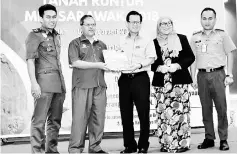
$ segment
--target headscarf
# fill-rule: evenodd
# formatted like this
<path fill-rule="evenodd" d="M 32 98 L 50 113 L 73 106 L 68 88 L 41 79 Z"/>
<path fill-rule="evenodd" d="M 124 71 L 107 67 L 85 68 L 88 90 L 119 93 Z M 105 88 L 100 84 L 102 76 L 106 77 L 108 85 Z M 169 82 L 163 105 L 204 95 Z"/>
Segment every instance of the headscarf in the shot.
<path fill-rule="evenodd" d="M 172 51 L 177 52 L 175 55 L 177 56 L 179 55 L 176 55 L 180 51 L 182 50 L 182 46 L 181 45 L 180 40 L 177 34 L 174 30 L 173 21 L 170 17 L 160 17 L 157 23 L 157 38 L 158 42 L 160 41 L 162 41 L 160 42 L 165 41 L 164 37 L 161 37 L 167 34 L 162 34 L 162 32 L 158 29 L 160 29 L 161 23 L 163 19 L 169 19 L 172 23 L 172 30 L 168 35 L 167 44 L 168 42 L 168 47 L 169 51 Z"/>

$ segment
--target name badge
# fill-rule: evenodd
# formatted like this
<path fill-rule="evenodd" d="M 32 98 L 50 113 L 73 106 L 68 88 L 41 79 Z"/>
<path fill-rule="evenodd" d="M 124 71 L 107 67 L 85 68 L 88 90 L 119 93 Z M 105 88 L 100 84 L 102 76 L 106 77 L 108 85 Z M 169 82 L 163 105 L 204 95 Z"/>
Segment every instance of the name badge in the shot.
<path fill-rule="evenodd" d="M 207 45 L 206 44 L 202 44 L 201 48 L 202 46 L 201 50 L 203 53 L 207 52 Z"/>
<path fill-rule="evenodd" d="M 86 48 L 88 47 L 84 44 L 82 44 L 82 48 Z"/>

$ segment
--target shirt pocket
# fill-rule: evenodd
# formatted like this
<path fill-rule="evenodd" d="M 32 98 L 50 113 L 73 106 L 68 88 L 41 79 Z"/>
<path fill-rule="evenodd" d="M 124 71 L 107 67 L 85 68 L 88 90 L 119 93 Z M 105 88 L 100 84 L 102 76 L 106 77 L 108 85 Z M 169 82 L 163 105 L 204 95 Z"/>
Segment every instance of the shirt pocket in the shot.
<path fill-rule="evenodd" d="M 48 41 L 43 41 L 40 45 L 40 47 L 43 52 L 48 53 L 55 51 L 55 47 L 53 43 L 54 42 Z"/>
<path fill-rule="evenodd" d="M 87 57 L 86 56 L 90 49 L 88 46 L 84 45 L 82 46 L 80 46 L 79 57 L 79 59 L 84 60 L 86 60 Z"/>
<path fill-rule="evenodd" d="M 104 49 L 100 46 L 95 46 L 95 50 L 96 58 L 97 56 L 100 62 L 104 62 L 103 51 Z"/>
<path fill-rule="evenodd" d="M 209 46 L 210 44 L 209 48 L 213 50 L 218 50 L 222 48 L 223 46 L 223 40 L 221 38 L 218 38 L 210 40 Z"/>
<path fill-rule="evenodd" d="M 145 51 L 146 49 L 146 45 L 144 44 L 138 44 L 140 45 L 135 45 L 134 48 L 134 52 L 133 53 L 134 57 L 141 58 L 145 58 L 146 56 L 146 52 Z"/>
<path fill-rule="evenodd" d="M 202 46 L 203 42 L 201 40 L 197 40 L 193 43 L 195 43 L 195 47 L 198 52 L 201 51 Z"/>

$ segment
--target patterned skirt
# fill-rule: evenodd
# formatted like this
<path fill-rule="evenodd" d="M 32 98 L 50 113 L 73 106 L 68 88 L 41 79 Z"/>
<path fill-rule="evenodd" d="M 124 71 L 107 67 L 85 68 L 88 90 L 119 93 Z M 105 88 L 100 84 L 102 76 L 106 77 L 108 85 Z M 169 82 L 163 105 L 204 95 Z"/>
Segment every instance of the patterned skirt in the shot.
<path fill-rule="evenodd" d="M 166 85 L 163 87 L 154 87 L 155 92 L 152 95 L 156 97 L 157 103 L 156 107 L 157 117 L 157 135 L 162 148 L 169 152 L 176 152 L 176 150 L 183 148 L 190 148 L 190 138 L 191 134 L 190 117 L 190 106 L 189 97 L 190 95 L 188 91 L 188 84 L 179 84 L 174 86 L 170 85 Z"/>

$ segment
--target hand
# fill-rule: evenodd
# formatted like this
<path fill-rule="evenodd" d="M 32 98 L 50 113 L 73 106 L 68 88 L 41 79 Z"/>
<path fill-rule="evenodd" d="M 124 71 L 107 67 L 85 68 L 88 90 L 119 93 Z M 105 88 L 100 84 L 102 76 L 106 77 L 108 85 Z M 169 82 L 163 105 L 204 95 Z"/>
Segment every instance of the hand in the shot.
<path fill-rule="evenodd" d="M 228 77 L 226 77 L 224 82 L 225 86 L 232 84 L 234 81 L 232 77 L 226 76 Z"/>
<path fill-rule="evenodd" d="M 131 71 L 132 72 L 140 68 L 141 66 L 141 64 L 133 64 L 129 66 L 126 70 L 127 71 Z"/>
<path fill-rule="evenodd" d="M 109 69 L 107 64 L 106 63 L 98 62 L 98 68 L 103 70 L 106 71 L 110 71 L 110 69 Z"/>
<path fill-rule="evenodd" d="M 34 84 L 32 84 L 31 88 L 31 92 L 32 96 L 36 99 L 40 98 L 41 94 L 41 89 L 38 83 Z"/>
<path fill-rule="evenodd" d="M 164 74 L 168 72 L 169 67 L 166 65 L 162 65 L 158 67 L 156 71 L 158 72 L 162 72 Z"/>
<path fill-rule="evenodd" d="M 196 90 L 198 87 L 197 81 L 196 77 L 193 81 L 193 83 L 191 84 L 194 90 Z"/>
<path fill-rule="evenodd" d="M 171 63 L 168 69 L 168 72 L 171 72 L 172 73 L 176 71 L 180 68 L 180 65 L 176 63 L 172 64 Z"/>

